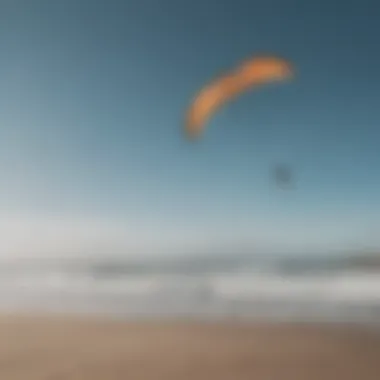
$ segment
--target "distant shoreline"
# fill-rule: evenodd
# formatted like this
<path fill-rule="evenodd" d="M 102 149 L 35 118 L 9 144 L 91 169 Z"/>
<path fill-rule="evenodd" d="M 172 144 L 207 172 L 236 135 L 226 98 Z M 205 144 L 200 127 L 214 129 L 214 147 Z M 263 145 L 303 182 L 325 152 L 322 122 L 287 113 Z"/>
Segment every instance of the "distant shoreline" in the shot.
<path fill-rule="evenodd" d="M 216 253 L 214 254 L 204 254 L 152 257 L 125 257 L 106 255 L 73 258 L 69 257 L 39 257 L 17 258 L 10 260 L 0 260 L 0 272 L 5 272 L 25 270 L 41 271 L 48 270 L 64 271 L 74 275 L 78 273 L 88 273 L 95 277 L 102 277 L 147 274 L 160 274 L 197 275 L 216 273 L 233 273 L 241 271 L 246 272 L 259 270 L 274 273 L 280 273 L 284 275 L 294 275 L 328 273 L 339 271 L 361 271 L 380 272 L 380 253 L 354 253 L 328 255 L 324 254 L 302 255 L 269 255 L 250 253 L 241 254 L 237 253 Z"/>

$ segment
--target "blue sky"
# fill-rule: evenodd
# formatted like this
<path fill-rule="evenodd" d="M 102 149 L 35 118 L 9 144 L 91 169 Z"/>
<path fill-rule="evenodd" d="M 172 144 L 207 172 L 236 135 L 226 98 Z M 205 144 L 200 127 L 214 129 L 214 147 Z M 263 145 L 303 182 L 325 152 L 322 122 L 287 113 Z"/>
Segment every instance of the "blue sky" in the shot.
<path fill-rule="evenodd" d="M 257 250 L 314 252 L 323 249 L 351 246 L 378 246 L 380 242 L 376 226 L 380 226 L 380 112 L 378 108 L 380 96 L 379 6 L 375 0 L 343 2 L 336 0 L 313 2 L 282 0 L 207 0 L 135 0 L 131 1 L 101 0 L 20 0 L 2 2 L 0 18 L 0 126 L 0 206 L 3 212 L 0 218 L 5 232 L 0 251 L 7 253 L 48 252 L 61 251 L 78 254 L 96 247 L 128 253 L 145 252 L 164 252 L 170 246 L 178 253 L 191 251 L 190 247 L 230 244 L 237 246 L 242 242 Z M 200 144 L 190 144 L 183 137 L 181 128 L 185 109 L 197 90 L 211 78 L 249 56 L 270 52 L 290 59 L 296 67 L 296 80 L 292 83 L 267 87 L 243 96 L 216 114 Z M 297 184 L 294 191 L 279 191 L 271 178 L 271 171 L 276 162 L 285 162 L 294 168 Z"/>

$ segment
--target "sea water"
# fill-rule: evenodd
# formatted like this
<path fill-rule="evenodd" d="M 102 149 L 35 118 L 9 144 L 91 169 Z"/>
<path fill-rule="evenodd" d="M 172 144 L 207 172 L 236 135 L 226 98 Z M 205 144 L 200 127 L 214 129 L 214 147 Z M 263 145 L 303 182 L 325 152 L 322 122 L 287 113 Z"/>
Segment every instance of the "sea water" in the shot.
<path fill-rule="evenodd" d="M 225 319 L 229 318 L 303 321 L 373 323 L 380 323 L 380 271 L 373 270 L 343 269 L 308 271 L 292 273 L 266 268 L 245 267 L 232 270 L 207 268 L 202 270 L 181 271 L 174 268 L 166 271 L 156 267 L 146 270 L 132 266 L 115 265 L 113 270 L 105 270 L 84 265 L 37 265 L 15 265 L 2 268 L 0 272 L 0 310 L 36 312 L 46 311 L 66 313 L 70 312 L 103 314 L 126 318 L 145 318 L 170 317 Z"/>

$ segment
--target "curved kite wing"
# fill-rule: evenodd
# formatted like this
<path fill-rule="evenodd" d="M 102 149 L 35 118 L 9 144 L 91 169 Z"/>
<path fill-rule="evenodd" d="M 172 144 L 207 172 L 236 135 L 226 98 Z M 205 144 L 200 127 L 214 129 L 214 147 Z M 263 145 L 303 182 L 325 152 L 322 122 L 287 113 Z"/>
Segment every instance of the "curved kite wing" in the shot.
<path fill-rule="evenodd" d="M 197 95 L 188 109 L 186 117 L 186 125 L 185 127 L 187 135 L 192 138 L 198 137 L 202 132 L 206 123 L 214 113 L 218 109 L 226 103 L 239 95 L 245 91 L 256 86 L 270 82 L 288 79 L 292 74 L 292 68 L 289 62 L 279 58 L 273 57 L 258 57 L 245 61 L 232 72 L 222 76 L 204 87 Z"/>

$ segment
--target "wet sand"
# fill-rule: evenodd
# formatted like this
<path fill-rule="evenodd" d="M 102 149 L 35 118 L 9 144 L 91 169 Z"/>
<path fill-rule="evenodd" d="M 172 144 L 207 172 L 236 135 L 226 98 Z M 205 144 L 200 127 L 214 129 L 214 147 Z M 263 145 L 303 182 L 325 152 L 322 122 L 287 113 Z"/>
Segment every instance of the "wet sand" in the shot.
<path fill-rule="evenodd" d="M 340 380 L 380 380 L 380 333 L 375 330 L 345 326 L 251 324 L 234 322 L 229 323 L 137 322 L 104 321 L 100 320 L 68 317 L 26 317 L 10 315 L 0 317 L 0 379 L 9 380 L 117 380 L 227 380 Z"/>

